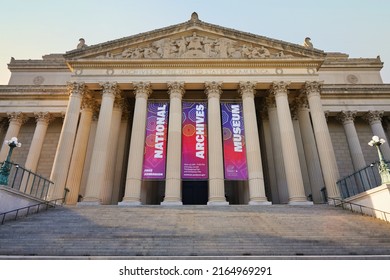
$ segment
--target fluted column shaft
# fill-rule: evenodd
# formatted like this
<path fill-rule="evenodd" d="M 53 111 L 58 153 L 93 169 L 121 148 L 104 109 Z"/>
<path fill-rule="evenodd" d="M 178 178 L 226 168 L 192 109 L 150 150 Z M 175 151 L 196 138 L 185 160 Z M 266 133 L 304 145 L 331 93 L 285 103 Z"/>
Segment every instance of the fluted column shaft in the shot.
<path fill-rule="evenodd" d="M 91 161 L 90 171 L 89 171 L 85 196 L 81 204 L 101 204 L 100 194 L 103 188 L 105 188 L 105 176 L 108 157 L 108 149 L 111 135 L 106 132 L 110 131 L 113 109 L 114 99 L 119 93 L 119 89 L 117 83 L 104 83 L 100 85 L 103 87 L 102 94 L 102 99 L 94 144 Z"/>
<path fill-rule="evenodd" d="M 255 90 L 255 84 L 248 82 L 241 82 L 240 85 L 239 92 L 242 97 L 243 105 L 244 126 L 245 134 L 245 138 L 246 152 L 248 172 L 250 205 L 267 204 L 267 205 L 272 204 L 267 199 L 265 192 L 264 178 L 261 155 L 256 113 L 254 100 Z"/>
<path fill-rule="evenodd" d="M 303 145 L 308 170 L 308 174 L 312 192 L 313 201 L 319 203 L 323 201 L 321 193 L 321 189 L 324 185 L 322 174 L 321 167 L 318 155 L 315 138 L 313 131 L 309 113 L 307 100 L 305 97 L 305 101 L 301 103 L 298 109 L 298 119 L 301 133 L 302 137 Z"/>
<path fill-rule="evenodd" d="M 19 133 L 20 129 L 22 125 L 27 119 L 26 117 L 23 113 L 19 112 L 11 112 L 13 113 L 8 113 L 9 123 L 9 125 L 5 136 L 5 140 L 9 140 L 13 137 L 17 137 Z M 4 142 L 2 143 L 2 147 L 0 153 L 0 162 L 2 162 L 7 159 L 6 158 L 8 154 L 9 150 L 9 146 Z"/>
<path fill-rule="evenodd" d="M 349 149 L 354 169 L 354 171 L 357 171 L 367 166 L 366 164 L 362 150 L 358 136 L 354 123 L 354 119 L 356 115 L 356 111 L 341 111 L 337 116 L 338 119 L 343 125 L 347 139 Z"/>
<path fill-rule="evenodd" d="M 181 155 L 182 137 L 181 133 L 182 123 L 182 103 L 181 101 L 185 91 L 184 88 L 184 83 L 175 82 L 173 83 L 168 83 L 168 92 L 170 96 L 169 121 L 168 134 L 167 161 L 166 175 L 165 196 L 164 201 L 160 204 L 165 205 L 182 205 L 181 194 Z"/>
<path fill-rule="evenodd" d="M 289 204 L 309 204 L 305 196 L 303 180 L 299 161 L 299 157 L 295 137 L 293 125 L 291 117 L 287 94 L 288 88 L 287 90 L 288 84 L 284 82 L 273 83 L 271 90 L 271 93 L 275 95 L 280 132 L 281 139 L 282 139 L 281 143 L 287 180 L 289 196 Z"/>
<path fill-rule="evenodd" d="M 208 205 L 227 205 L 228 203 L 225 198 L 224 179 L 223 157 L 221 125 L 220 104 L 220 95 L 222 94 L 221 83 L 213 82 L 207 82 L 205 92 L 208 98 L 208 143 L 209 153 L 208 157 L 209 163 L 209 198 Z"/>
<path fill-rule="evenodd" d="M 338 189 L 336 183 L 339 178 L 339 173 L 333 147 L 321 101 L 320 92 L 321 84 L 318 82 L 307 82 L 305 84 L 304 91 L 306 92 L 312 118 L 313 128 L 317 145 L 320 160 L 327 193 L 329 197 L 340 198 L 340 194 Z"/>
<path fill-rule="evenodd" d="M 152 92 L 149 82 L 141 82 L 135 85 L 135 94 L 136 98 L 133 123 L 132 128 L 128 165 L 124 198 L 118 205 L 141 205 L 141 200 L 142 168 L 145 140 L 145 134 L 147 110 L 147 102 L 148 98 Z"/>
<path fill-rule="evenodd" d="M 274 164 L 273 168 L 275 169 L 277 186 L 279 198 L 280 203 L 288 203 L 288 190 L 286 174 L 284 164 L 283 155 L 281 147 L 281 140 L 279 124 L 276 106 L 275 99 L 274 95 L 267 97 L 267 106 L 268 116 L 270 124 L 271 135 L 272 145 L 272 151 L 274 160 Z"/>
<path fill-rule="evenodd" d="M 78 198 L 80 191 L 80 185 L 86 156 L 88 141 L 90 133 L 93 115 L 96 108 L 96 104 L 95 100 L 90 97 L 84 97 L 83 102 L 80 120 L 76 137 L 75 144 L 72 155 L 66 186 L 69 190 L 66 200 L 66 204 L 77 204 Z"/>
<path fill-rule="evenodd" d="M 36 126 L 30 147 L 25 164 L 25 168 L 30 170 L 34 173 L 36 171 L 43 144 L 46 134 L 48 126 L 52 118 L 51 114 L 48 112 L 40 112 L 35 114 L 36 122 Z"/>
<path fill-rule="evenodd" d="M 117 96 L 114 105 L 111 122 L 109 136 L 110 134 L 110 139 L 108 147 L 107 146 L 108 151 L 106 169 L 103 187 L 101 191 L 100 196 L 102 204 L 111 204 L 112 197 L 114 184 L 114 178 L 116 165 L 116 161 L 118 150 L 118 146 L 121 122 L 122 117 L 123 99 Z"/>
<path fill-rule="evenodd" d="M 385 161 L 390 161 L 390 145 L 387 138 L 384 130 L 382 125 L 382 121 L 383 111 L 370 111 L 364 115 L 364 117 L 369 123 L 371 127 L 372 133 L 380 138 L 384 139 L 386 142 L 380 146 Z"/>
<path fill-rule="evenodd" d="M 72 151 L 74 144 L 79 117 L 81 103 L 82 101 L 82 97 L 86 91 L 86 87 L 84 83 L 68 83 L 68 89 L 70 96 L 68 105 L 65 116 L 59 141 L 54 161 L 50 178 L 54 183 L 53 188 L 49 192 L 49 198 L 52 199 L 62 198 L 64 195 L 64 190 L 71 158 Z"/>

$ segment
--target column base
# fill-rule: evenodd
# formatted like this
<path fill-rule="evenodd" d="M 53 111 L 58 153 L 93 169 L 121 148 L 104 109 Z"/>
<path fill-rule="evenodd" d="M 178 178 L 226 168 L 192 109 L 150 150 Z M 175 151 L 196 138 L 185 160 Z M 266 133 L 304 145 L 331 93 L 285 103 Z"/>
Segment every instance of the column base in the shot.
<path fill-rule="evenodd" d="M 300 206 L 313 205 L 315 204 L 311 201 L 291 201 L 287 203 L 289 204 L 287 205 Z"/>
<path fill-rule="evenodd" d="M 181 206 L 184 204 L 180 201 L 164 201 L 159 204 L 162 206 Z"/>
<path fill-rule="evenodd" d="M 207 205 L 210 206 L 228 206 L 229 204 L 229 202 L 225 201 L 211 201 L 207 202 Z"/>
<path fill-rule="evenodd" d="M 249 201 L 248 205 L 272 205 L 272 202 L 268 201 Z"/>
<path fill-rule="evenodd" d="M 119 206 L 139 206 L 143 204 L 139 201 L 121 201 L 123 202 L 119 202 L 118 205 Z"/>

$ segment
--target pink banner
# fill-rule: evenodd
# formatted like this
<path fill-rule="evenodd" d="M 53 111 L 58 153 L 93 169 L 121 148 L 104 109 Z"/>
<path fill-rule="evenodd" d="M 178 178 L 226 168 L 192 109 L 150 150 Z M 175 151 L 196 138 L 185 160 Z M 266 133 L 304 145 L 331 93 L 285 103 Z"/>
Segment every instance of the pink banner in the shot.
<path fill-rule="evenodd" d="M 182 131 L 182 166 L 181 173 L 182 179 L 208 179 L 208 156 L 207 133 L 207 107 L 205 102 L 183 102 Z"/>
<path fill-rule="evenodd" d="M 168 125 L 168 112 L 169 104 L 166 102 L 148 102 L 148 109 L 146 125 L 145 147 L 144 151 L 143 172 L 143 179 L 165 179 L 166 163 L 166 153 Z"/>
<path fill-rule="evenodd" d="M 245 140 L 244 135 L 244 125 L 242 111 L 242 103 L 221 103 L 222 124 L 223 130 L 224 165 L 225 179 L 232 180 L 248 180 L 248 174 L 246 156 Z"/>

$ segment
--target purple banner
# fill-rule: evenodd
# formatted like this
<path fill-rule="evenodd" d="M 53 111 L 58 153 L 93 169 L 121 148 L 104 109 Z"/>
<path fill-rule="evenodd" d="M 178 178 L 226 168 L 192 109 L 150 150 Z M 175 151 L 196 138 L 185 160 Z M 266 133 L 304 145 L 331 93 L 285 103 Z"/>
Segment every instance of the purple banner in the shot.
<path fill-rule="evenodd" d="M 248 180 L 248 174 L 246 156 L 246 151 L 244 135 L 244 126 L 242 110 L 242 103 L 221 103 L 222 124 L 223 130 L 224 166 L 225 179 L 232 180 Z"/>
<path fill-rule="evenodd" d="M 208 159 L 207 130 L 207 107 L 205 102 L 183 102 L 182 131 L 182 164 L 181 175 L 182 179 L 208 179 Z"/>
<path fill-rule="evenodd" d="M 143 171 L 142 175 L 143 179 L 164 179 L 166 170 L 166 155 L 168 119 L 168 112 L 169 104 L 166 102 L 148 102 L 148 108 L 146 126 L 145 147 L 144 152 Z"/>

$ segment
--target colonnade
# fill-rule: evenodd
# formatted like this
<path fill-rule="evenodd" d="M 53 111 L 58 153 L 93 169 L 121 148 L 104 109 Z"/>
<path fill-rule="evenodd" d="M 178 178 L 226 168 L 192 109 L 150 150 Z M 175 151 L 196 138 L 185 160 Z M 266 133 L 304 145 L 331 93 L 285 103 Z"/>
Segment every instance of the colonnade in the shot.
<path fill-rule="evenodd" d="M 49 194 L 51 199 L 62 197 L 65 187 L 70 190 L 67 202 L 72 204 L 77 203 L 94 111 L 100 108 L 90 166 L 85 188 L 85 195 L 81 204 L 109 204 L 114 186 L 115 163 L 120 132 L 123 107 L 123 94 L 117 83 L 100 83 L 102 96 L 99 106 L 85 84 L 73 82 L 68 84 L 69 100 L 55 157 L 50 179 L 55 183 Z M 312 204 L 306 197 L 301 166 L 289 101 L 289 84 L 285 82 L 273 82 L 268 92 L 266 100 L 272 147 L 273 166 L 276 176 L 277 189 L 281 203 L 298 204 Z M 296 103 L 295 119 L 299 124 L 309 180 L 312 189 L 320 190 L 324 181 L 329 197 L 341 197 L 336 185 L 339 175 L 335 155 L 320 97 L 321 82 L 305 82 Z M 242 99 L 244 119 L 248 173 L 249 205 L 266 205 L 271 204 L 266 196 L 262 159 L 254 98 L 256 93 L 255 82 L 239 82 L 237 90 Z M 119 205 L 141 205 L 142 168 L 148 98 L 153 93 L 150 82 L 134 83 L 135 102 L 124 195 Z M 223 83 L 217 82 L 205 82 L 204 87 L 208 102 L 209 190 L 208 205 L 227 205 L 224 183 L 220 104 Z M 182 99 L 185 94 L 185 84 L 181 82 L 167 82 L 170 102 L 165 190 L 165 196 L 162 205 L 182 205 L 181 192 L 181 135 Z M 47 128 L 53 118 L 49 112 L 36 112 L 37 123 L 25 165 L 27 169 L 36 170 Z M 343 111 L 338 114 L 338 118 L 343 124 L 347 138 L 354 168 L 357 169 L 366 166 L 353 122 L 356 112 Z M 26 119 L 24 113 L 8 113 L 9 124 L 5 139 L 18 135 L 20 128 Z M 364 116 L 371 126 L 373 134 L 386 138 L 381 122 L 383 112 L 369 111 Z M 0 161 L 6 157 L 8 147 L 3 144 L 0 154 Z M 385 158 L 390 159 L 390 149 L 388 145 L 382 145 Z"/>

